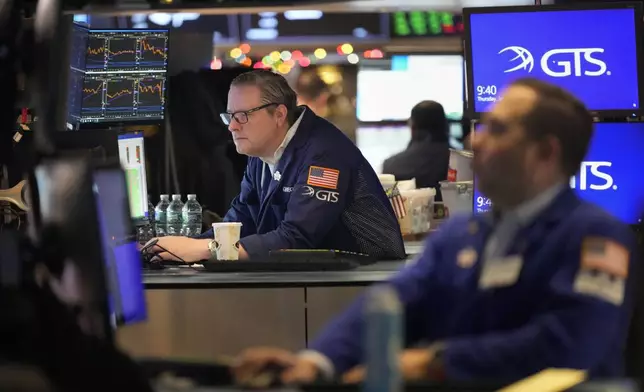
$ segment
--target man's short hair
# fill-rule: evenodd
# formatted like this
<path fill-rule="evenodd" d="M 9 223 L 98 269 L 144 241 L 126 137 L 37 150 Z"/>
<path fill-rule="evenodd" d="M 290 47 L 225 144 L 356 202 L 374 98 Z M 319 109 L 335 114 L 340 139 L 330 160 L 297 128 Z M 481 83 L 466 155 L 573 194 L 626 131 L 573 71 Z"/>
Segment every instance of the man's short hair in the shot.
<path fill-rule="evenodd" d="M 240 74 L 231 82 L 231 87 L 243 85 L 252 85 L 256 86 L 260 89 L 262 105 L 270 103 L 284 105 L 287 109 L 288 124 L 291 125 L 295 122 L 296 118 L 297 98 L 296 94 L 284 77 L 269 70 L 255 70 Z M 268 110 L 275 110 L 269 107 Z"/>
<path fill-rule="evenodd" d="M 586 154 L 593 135 L 593 120 L 585 105 L 577 98 L 562 88 L 534 78 L 522 78 L 513 82 L 510 86 L 520 86 L 529 88 L 537 94 L 537 101 L 531 111 L 523 117 L 522 123 L 528 135 L 541 141 L 548 136 L 554 136 L 559 142 L 561 146 L 561 160 L 562 168 L 566 175 L 573 176 L 577 173 Z"/>
<path fill-rule="evenodd" d="M 309 100 L 313 100 L 319 97 L 324 93 L 328 91 L 328 86 L 318 74 L 315 70 L 309 70 L 307 71 L 303 71 L 299 76 L 296 83 L 296 91 L 299 95 L 305 99 Z"/>

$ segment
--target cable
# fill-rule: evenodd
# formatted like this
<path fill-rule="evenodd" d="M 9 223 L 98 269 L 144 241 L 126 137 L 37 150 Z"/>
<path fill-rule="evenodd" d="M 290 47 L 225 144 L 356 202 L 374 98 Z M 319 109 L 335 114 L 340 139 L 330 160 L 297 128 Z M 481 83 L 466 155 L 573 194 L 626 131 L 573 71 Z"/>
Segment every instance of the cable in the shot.
<path fill-rule="evenodd" d="M 157 247 L 163 251 L 164 251 L 175 257 L 179 261 L 190 268 L 195 270 L 200 271 L 199 269 L 194 267 L 196 264 L 200 264 L 197 262 L 187 262 L 182 258 L 165 248 L 157 244 L 156 247 Z M 167 262 L 169 261 L 163 260 L 160 256 L 159 258 L 163 261 Z"/>
<path fill-rule="evenodd" d="M 198 262 L 187 262 L 182 258 L 165 248 L 157 244 L 155 246 L 163 251 L 168 253 L 179 261 L 188 266 L 194 269 L 194 265 L 199 264 Z M 169 260 L 165 260 L 160 257 L 159 258 L 163 261 L 167 261 Z"/>

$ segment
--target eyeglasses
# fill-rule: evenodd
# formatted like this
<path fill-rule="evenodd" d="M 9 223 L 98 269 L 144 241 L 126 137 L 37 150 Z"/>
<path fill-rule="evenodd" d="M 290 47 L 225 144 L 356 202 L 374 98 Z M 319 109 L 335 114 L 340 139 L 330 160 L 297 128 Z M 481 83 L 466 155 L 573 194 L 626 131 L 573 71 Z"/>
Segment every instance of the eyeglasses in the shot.
<path fill-rule="evenodd" d="M 275 105 L 280 105 L 277 103 L 269 103 L 244 111 L 240 111 L 232 113 L 221 113 L 220 116 L 221 119 L 225 125 L 230 125 L 233 118 L 240 124 L 246 124 L 249 120 L 248 115 L 252 113 L 266 108 Z"/>

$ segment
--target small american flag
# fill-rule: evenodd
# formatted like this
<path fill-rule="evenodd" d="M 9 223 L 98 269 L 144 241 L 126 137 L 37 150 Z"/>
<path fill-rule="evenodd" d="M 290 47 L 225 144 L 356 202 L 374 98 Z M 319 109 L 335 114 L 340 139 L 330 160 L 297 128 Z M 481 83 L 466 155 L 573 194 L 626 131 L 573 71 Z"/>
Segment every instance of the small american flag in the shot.
<path fill-rule="evenodd" d="M 401 219 L 405 217 L 407 213 L 405 205 L 404 200 L 398 188 L 397 183 L 388 191 L 388 196 L 392 205 L 394 211 L 397 218 Z"/>
<path fill-rule="evenodd" d="M 604 238 L 591 237 L 584 239 L 582 246 L 582 266 L 584 269 L 600 271 L 616 277 L 625 279 L 628 275 L 630 253 L 626 247 L 614 241 Z"/>
<path fill-rule="evenodd" d="M 331 189 L 337 189 L 339 175 L 340 173 L 338 170 L 327 168 L 315 166 L 310 166 L 308 175 L 307 184 L 313 186 L 326 188 Z"/>

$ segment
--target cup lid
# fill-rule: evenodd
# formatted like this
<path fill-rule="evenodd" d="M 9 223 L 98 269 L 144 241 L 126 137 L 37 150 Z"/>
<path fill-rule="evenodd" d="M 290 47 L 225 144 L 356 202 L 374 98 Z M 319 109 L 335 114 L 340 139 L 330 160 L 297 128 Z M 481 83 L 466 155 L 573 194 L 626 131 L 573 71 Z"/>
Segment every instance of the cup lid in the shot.
<path fill-rule="evenodd" d="M 213 228 L 214 227 L 221 226 L 242 226 L 242 223 L 240 222 L 214 222 L 216 223 L 212 223 Z"/>

